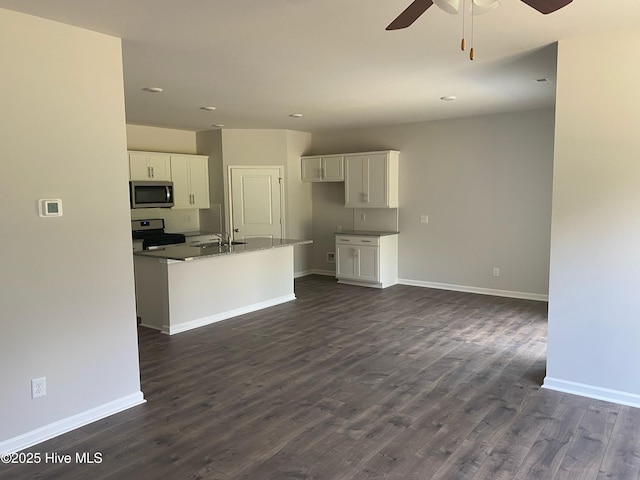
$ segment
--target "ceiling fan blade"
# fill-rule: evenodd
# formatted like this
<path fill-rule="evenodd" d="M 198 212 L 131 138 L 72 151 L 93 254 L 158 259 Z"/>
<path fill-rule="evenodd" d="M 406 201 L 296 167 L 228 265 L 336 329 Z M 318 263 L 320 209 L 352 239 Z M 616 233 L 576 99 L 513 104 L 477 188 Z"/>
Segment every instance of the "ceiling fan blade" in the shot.
<path fill-rule="evenodd" d="M 520 0 L 524 3 L 544 14 L 552 13 L 568 5 L 573 0 Z"/>
<path fill-rule="evenodd" d="M 433 5 L 433 0 L 414 0 L 393 22 L 386 27 L 386 30 L 393 30 L 402 29 L 408 27 L 418 19 L 429 7 Z"/>

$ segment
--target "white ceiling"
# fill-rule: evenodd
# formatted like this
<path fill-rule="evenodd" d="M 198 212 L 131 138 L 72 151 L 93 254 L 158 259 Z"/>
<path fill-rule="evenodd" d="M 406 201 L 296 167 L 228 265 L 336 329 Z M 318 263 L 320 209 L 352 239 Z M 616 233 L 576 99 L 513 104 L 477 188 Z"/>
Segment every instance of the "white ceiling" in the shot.
<path fill-rule="evenodd" d="M 545 17 L 519 0 L 503 0 L 500 8 L 474 18 L 476 59 L 472 61 L 460 51 L 461 17 L 446 14 L 434 5 L 408 29 L 386 32 L 385 27 L 413 0 L 0 0 L 0 8 L 10 9 L 82 27 L 122 38 L 127 123 L 200 131 L 212 129 L 211 124 L 224 124 L 226 128 L 283 128 L 310 132 L 354 127 L 399 124 L 443 118 L 553 106 L 555 88 L 555 41 L 564 38 L 586 36 L 615 29 L 640 28 L 640 0 L 577 0 L 563 9 Z M 164 88 L 164 93 L 152 94 L 141 91 L 150 85 Z M 629 45 L 629 61 L 637 61 L 637 46 Z M 457 100 L 445 103 L 438 98 L 454 94 Z M 198 107 L 213 105 L 218 109 L 210 113 Z M 303 118 L 290 118 L 290 113 L 303 113 Z M 547 85 L 534 81 L 539 78 L 549 78 Z"/>

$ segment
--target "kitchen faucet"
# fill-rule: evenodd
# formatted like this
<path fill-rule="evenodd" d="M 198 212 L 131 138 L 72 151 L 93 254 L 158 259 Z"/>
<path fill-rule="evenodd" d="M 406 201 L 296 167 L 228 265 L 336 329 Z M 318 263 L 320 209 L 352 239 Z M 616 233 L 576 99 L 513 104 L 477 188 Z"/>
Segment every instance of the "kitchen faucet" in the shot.
<path fill-rule="evenodd" d="M 230 245 L 231 241 L 231 237 L 229 233 L 225 232 L 221 232 L 219 233 L 213 233 L 212 235 L 216 236 L 219 240 L 219 245 Z"/>

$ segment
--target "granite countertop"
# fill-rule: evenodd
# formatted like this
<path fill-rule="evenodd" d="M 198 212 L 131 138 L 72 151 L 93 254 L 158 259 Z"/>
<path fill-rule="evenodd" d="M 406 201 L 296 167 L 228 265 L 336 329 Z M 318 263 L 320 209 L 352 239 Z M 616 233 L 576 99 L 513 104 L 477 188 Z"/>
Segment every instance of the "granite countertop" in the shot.
<path fill-rule="evenodd" d="M 161 259 L 185 261 L 207 258 L 218 256 L 250 252 L 274 248 L 313 243 L 312 240 L 287 239 L 258 237 L 246 239 L 244 244 L 240 244 L 220 246 L 214 243 L 194 246 L 189 246 L 184 244 L 170 245 L 161 248 L 134 252 L 134 255 Z"/>
<path fill-rule="evenodd" d="M 335 232 L 335 235 L 350 235 L 373 236 L 382 236 L 395 235 L 400 233 L 397 231 L 365 231 L 357 230 L 359 231 L 353 230 L 344 230 L 340 232 Z"/>
<path fill-rule="evenodd" d="M 204 235 L 218 235 L 222 234 L 222 232 L 202 231 L 197 230 L 195 231 L 186 231 L 167 232 L 170 233 L 177 233 L 185 235 L 185 237 L 199 236 Z"/>

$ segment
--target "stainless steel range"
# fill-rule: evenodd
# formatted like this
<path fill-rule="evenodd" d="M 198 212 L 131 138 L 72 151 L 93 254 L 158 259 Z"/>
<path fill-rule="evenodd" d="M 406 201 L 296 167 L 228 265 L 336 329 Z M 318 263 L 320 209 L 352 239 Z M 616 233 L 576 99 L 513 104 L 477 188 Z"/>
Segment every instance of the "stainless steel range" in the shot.
<path fill-rule="evenodd" d="M 174 233 L 164 233 L 165 225 L 163 219 L 146 219 L 144 220 L 132 220 L 131 225 L 134 251 L 141 250 L 148 250 L 168 245 L 185 243 L 185 235 Z"/>

